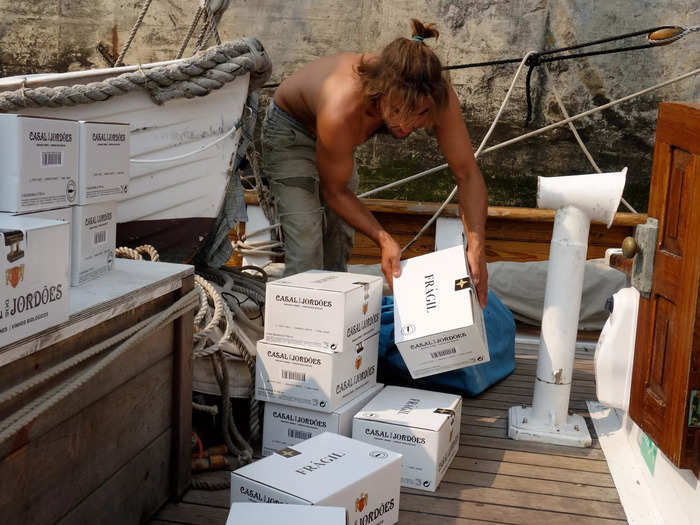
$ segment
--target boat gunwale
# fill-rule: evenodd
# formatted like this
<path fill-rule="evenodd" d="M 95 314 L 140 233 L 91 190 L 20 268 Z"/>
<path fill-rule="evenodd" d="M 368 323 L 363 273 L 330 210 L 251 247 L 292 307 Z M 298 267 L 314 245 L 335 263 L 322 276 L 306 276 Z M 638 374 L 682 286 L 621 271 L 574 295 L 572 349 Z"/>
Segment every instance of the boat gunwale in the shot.
<path fill-rule="evenodd" d="M 361 202 L 372 212 L 399 214 L 424 215 L 433 215 L 440 207 L 442 203 L 436 202 L 408 201 L 388 199 L 361 198 Z M 488 206 L 488 218 L 541 222 L 554 222 L 555 210 L 522 207 Z M 635 226 L 646 222 L 647 214 L 617 212 L 611 226 Z M 459 206 L 455 204 L 450 204 L 442 211 L 441 216 L 448 217 L 459 217 Z M 246 204 L 259 205 L 255 191 L 246 190 L 245 195 Z M 597 221 L 591 221 L 596 224 L 605 224 Z"/>

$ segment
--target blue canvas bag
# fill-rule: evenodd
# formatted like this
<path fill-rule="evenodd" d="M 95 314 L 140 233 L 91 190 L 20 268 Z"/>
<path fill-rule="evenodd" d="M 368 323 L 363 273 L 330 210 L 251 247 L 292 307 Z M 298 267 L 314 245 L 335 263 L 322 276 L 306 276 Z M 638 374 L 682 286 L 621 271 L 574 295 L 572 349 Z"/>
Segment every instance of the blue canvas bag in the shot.
<path fill-rule="evenodd" d="M 513 316 L 509 309 L 500 301 L 496 295 L 489 291 L 487 306 L 483 311 L 490 356 L 489 362 L 413 380 L 394 342 L 394 302 L 392 296 L 384 297 L 382 301 L 379 347 L 378 381 L 388 384 L 411 386 L 433 390 L 447 391 L 469 397 L 478 395 L 490 386 L 507 376 L 514 370 L 515 325 Z"/>

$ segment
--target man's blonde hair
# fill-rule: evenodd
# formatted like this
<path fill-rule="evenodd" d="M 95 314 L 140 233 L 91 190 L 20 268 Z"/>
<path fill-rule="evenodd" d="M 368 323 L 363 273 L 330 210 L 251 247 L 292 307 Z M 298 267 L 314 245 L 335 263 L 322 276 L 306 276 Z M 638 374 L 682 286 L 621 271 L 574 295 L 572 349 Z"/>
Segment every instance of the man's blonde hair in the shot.
<path fill-rule="evenodd" d="M 368 59 L 363 56 L 356 70 L 362 83 L 364 96 L 368 101 L 376 103 L 383 97 L 390 104 L 398 108 L 398 118 L 406 118 L 413 114 L 425 101 L 430 102 L 433 116 L 447 106 L 449 93 L 449 79 L 442 69 L 441 61 L 431 49 L 423 43 L 423 39 L 438 38 L 439 33 L 434 24 L 424 24 L 416 19 L 411 19 L 412 29 L 412 38 L 399 37 L 386 46 L 376 60 Z"/>

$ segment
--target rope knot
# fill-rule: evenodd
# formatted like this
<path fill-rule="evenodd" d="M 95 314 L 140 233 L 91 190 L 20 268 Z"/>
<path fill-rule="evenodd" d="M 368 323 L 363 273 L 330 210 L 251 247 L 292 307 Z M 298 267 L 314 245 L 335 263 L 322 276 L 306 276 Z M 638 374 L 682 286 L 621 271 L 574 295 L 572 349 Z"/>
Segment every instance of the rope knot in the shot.
<path fill-rule="evenodd" d="M 525 65 L 529 66 L 531 68 L 541 65 L 541 54 L 539 53 L 533 53 L 525 60 Z"/>

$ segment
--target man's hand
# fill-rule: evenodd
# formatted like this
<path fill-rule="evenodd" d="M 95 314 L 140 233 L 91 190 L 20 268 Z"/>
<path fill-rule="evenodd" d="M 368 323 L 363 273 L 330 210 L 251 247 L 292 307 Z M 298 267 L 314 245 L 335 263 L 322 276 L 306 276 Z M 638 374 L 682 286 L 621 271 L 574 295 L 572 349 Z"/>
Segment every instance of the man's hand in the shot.
<path fill-rule="evenodd" d="M 481 248 L 473 247 L 470 245 L 467 250 L 467 258 L 472 278 L 476 288 L 481 308 L 485 308 L 488 298 L 488 273 L 487 269 L 485 251 Z"/>
<path fill-rule="evenodd" d="M 400 262 L 401 250 L 399 244 L 385 231 L 379 232 L 379 244 L 381 251 L 381 268 L 383 273 L 390 288 L 393 290 L 393 277 L 399 277 L 401 273 Z"/>

